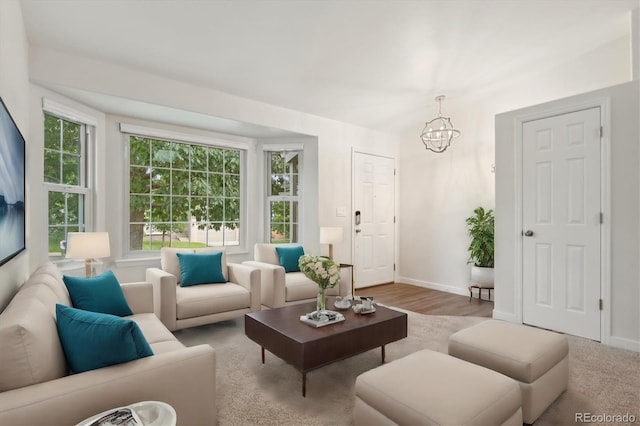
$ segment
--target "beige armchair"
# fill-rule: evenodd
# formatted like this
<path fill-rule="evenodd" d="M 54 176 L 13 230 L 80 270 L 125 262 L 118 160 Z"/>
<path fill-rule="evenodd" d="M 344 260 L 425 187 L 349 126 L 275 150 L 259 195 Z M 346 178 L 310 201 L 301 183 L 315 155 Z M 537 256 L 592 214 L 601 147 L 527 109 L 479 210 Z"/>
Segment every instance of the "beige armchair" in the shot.
<path fill-rule="evenodd" d="M 257 243 L 254 247 L 254 260 L 242 262 L 245 265 L 257 268 L 261 271 L 261 304 L 267 307 L 273 308 L 316 300 L 318 292 L 318 285 L 309 279 L 301 272 L 290 272 L 286 273 L 284 267 L 280 266 L 278 255 L 275 246 L 284 246 L 265 243 Z M 347 296 L 351 282 L 342 278 L 339 285 L 327 290 L 326 294 L 330 296 Z M 341 271 L 342 276 L 345 277 L 345 272 Z"/>
<path fill-rule="evenodd" d="M 260 270 L 246 265 L 227 263 L 224 249 L 217 248 L 187 249 L 161 248 L 161 268 L 148 268 L 146 272 L 146 280 L 152 283 L 159 294 L 160 306 L 156 306 L 161 320 L 170 331 L 227 320 L 261 309 L 260 276 Z M 222 252 L 222 272 L 227 283 L 203 284 L 181 287 L 181 270 L 177 253 L 215 253 Z"/>

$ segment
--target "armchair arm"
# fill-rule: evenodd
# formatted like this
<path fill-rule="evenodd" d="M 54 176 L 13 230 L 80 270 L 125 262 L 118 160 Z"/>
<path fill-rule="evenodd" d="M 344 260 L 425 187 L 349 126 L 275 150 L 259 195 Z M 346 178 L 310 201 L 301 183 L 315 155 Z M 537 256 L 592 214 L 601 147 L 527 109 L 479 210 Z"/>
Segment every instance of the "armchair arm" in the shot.
<path fill-rule="evenodd" d="M 131 282 L 129 283 L 122 283 L 121 286 L 122 289 L 128 304 L 134 314 L 145 313 L 154 313 L 154 302 L 153 285 L 148 282 Z"/>
<path fill-rule="evenodd" d="M 216 424 L 215 382 L 216 372 L 216 352 L 208 345 L 199 345 L 148 357 L 122 364 L 106 367 L 0 393 L 0 425 L 72 425 L 103 411 L 145 400 L 157 400 L 167 402 L 176 410 L 178 424 L 190 425 L 201 424 Z"/>
<path fill-rule="evenodd" d="M 266 306 L 273 308 L 284 306 L 286 298 L 285 271 L 282 266 L 256 261 L 246 261 L 242 264 L 257 268 L 260 270 L 261 282 L 261 303 Z"/>
<path fill-rule="evenodd" d="M 177 319 L 176 294 L 177 278 L 173 275 L 158 268 L 147 268 L 146 273 L 146 280 L 154 285 L 154 295 L 158 295 L 156 302 L 156 313 L 159 317 L 162 323 L 171 331 L 177 330 Z"/>
<path fill-rule="evenodd" d="M 227 263 L 229 281 L 245 287 L 250 291 L 251 307 L 250 306 L 251 311 L 259 311 L 261 308 L 261 272 L 259 269 L 242 264 L 232 263 Z"/>

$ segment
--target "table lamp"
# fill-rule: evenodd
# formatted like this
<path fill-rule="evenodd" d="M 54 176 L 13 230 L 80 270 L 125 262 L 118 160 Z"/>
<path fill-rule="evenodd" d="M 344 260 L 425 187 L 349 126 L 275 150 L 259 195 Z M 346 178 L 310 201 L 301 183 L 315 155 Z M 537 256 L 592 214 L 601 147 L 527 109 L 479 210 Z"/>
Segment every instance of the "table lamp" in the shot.
<path fill-rule="evenodd" d="M 67 235 L 67 245 L 66 258 L 75 259 L 85 259 L 85 269 L 86 277 L 91 277 L 91 264 L 95 259 L 109 257 L 110 255 L 110 248 L 108 232 L 69 232 Z"/>
<path fill-rule="evenodd" d="M 342 242 L 343 238 L 343 227 L 320 227 L 320 244 L 329 244 L 329 258 L 333 259 L 333 244 Z"/>

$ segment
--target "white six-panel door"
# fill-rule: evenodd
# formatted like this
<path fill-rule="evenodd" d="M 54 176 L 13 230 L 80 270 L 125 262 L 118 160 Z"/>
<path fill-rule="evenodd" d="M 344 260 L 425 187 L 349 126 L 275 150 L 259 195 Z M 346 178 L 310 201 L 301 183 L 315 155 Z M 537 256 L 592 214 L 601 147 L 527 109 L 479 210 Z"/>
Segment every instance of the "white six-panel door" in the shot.
<path fill-rule="evenodd" d="M 354 264 L 355 284 L 357 288 L 394 281 L 394 196 L 395 192 L 394 181 L 394 160 L 390 158 L 355 152 L 353 157 L 354 177 L 353 187 L 354 197 L 354 207 L 352 215 L 354 234 Z M 360 223 L 355 223 L 356 212 L 360 213 Z"/>
<path fill-rule="evenodd" d="M 601 240 L 601 161 L 600 108 L 593 108 L 523 123 L 523 252 L 523 322 L 529 324 L 600 341 Z"/>

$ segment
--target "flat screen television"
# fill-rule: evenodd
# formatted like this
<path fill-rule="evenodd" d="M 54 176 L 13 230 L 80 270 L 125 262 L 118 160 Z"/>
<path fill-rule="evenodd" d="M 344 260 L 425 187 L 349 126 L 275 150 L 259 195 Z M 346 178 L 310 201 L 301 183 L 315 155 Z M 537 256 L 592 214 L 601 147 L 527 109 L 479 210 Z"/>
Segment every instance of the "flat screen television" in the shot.
<path fill-rule="evenodd" d="M 2 98 L 0 98 L 0 232 L 0 266 L 4 264 L 26 249 L 25 212 L 25 141 L 15 122 L 9 112 Z"/>

